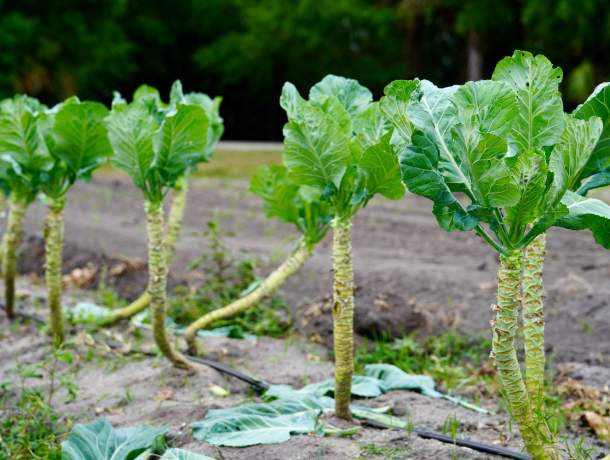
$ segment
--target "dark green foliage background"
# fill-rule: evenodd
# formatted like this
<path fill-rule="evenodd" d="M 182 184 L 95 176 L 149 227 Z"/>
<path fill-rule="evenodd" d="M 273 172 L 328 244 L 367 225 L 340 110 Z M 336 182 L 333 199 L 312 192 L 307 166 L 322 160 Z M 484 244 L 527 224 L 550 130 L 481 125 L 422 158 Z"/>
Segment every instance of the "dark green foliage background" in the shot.
<path fill-rule="evenodd" d="M 141 82 L 155 85 L 165 94 L 174 80 L 180 78 L 188 91 L 197 90 L 225 97 L 222 109 L 228 139 L 280 139 L 285 116 L 277 103 L 282 83 L 288 79 L 304 90 L 329 72 L 357 78 L 379 96 L 384 85 L 397 78 L 427 77 L 442 85 L 466 80 L 468 50 L 478 50 L 482 58 L 482 75 L 488 77 L 495 62 L 517 48 L 540 52 L 565 70 L 564 92 L 572 106 L 588 95 L 596 83 L 610 79 L 610 61 L 606 58 L 610 43 L 610 3 L 604 0 L 290 0 L 0 0 L 0 97 L 10 96 L 16 91 L 29 93 L 51 104 L 77 92 L 82 98 L 95 98 L 109 104 L 113 89 L 129 95 Z"/>

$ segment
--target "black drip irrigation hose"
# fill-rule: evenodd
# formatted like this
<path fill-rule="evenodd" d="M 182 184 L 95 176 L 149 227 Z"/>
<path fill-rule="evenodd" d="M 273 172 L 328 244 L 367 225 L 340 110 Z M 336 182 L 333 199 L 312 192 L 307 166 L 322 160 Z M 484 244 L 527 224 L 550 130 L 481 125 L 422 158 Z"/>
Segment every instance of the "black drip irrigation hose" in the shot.
<path fill-rule="evenodd" d="M 490 454 L 516 460 L 531 460 L 530 456 L 524 453 L 515 451 L 508 449 L 463 438 L 455 438 L 439 433 L 425 430 L 413 429 L 412 432 L 422 439 L 429 439 L 456 446 L 469 448 L 478 452 Z M 269 383 L 257 379 L 216 361 L 185 354 L 186 358 L 194 363 L 207 366 L 223 374 L 233 377 L 246 383 L 256 392 L 260 394 L 269 388 Z M 381 429 L 395 429 L 395 428 L 380 422 L 371 420 L 363 420 L 361 424 L 372 428 Z M 40 323 L 46 323 L 44 319 L 36 315 L 23 312 L 15 312 L 17 316 Z M 108 347 L 112 349 L 117 349 L 122 347 L 121 343 L 111 340 L 104 341 Z M 149 356 L 156 356 L 156 353 L 135 350 L 131 350 L 132 353 L 137 353 Z M 4 310 L 4 304 L 0 307 Z"/>

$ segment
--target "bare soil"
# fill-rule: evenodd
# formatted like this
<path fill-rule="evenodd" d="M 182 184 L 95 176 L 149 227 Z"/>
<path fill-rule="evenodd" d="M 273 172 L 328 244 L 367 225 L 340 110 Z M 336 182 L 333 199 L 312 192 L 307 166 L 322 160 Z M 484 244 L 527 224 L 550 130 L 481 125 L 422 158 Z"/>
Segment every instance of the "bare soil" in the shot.
<path fill-rule="evenodd" d="M 446 233 L 438 228 L 427 201 L 411 196 L 397 202 L 377 199 L 356 217 L 353 227 L 353 247 L 356 278 L 356 332 L 369 336 L 387 330 L 395 337 L 412 331 L 424 337 L 452 327 L 464 333 L 487 336 L 492 313 L 489 307 L 494 300 L 497 257 L 487 246 L 470 233 Z M 179 444 L 191 450 L 232 459 L 342 459 L 367 458 L 365 444 L 405 448 L 397 458 L 489 458 L 475 452 L 399 433 L 365 428 L 354 438 L 294 436 L 287 444 L 236 449 L 216 449 L 191 439 L 187 424 L 202 418 L 208 409 L 233 405 L 252 397 L 245 385 L 204 367 L 192 376 L 173 369 L 162 360 L 147 358 L 135 360 L 129 355 L 107 359 L 117 353 L 97 347 L 94 353 L 102 358 L 78 363 L 78 400 L 64 404 L 65 395 L 57 395 L 58 410 L 86 422 L 101 414 L 120 426 L 142 423 L 169 425 Z M 547 346 L 554 367 L 591 385 L 602 386 L 610 382 L 610 253 L 598 247 L 588 233 L 553 230 L 549 233 L 546 273 Z M 73 189 L 66 208 L 64 270 L 82 287 L 96 287 L 102 274 L 127 298 L 135 298 L 146 284 L 146 235 L 142 198 L 123 175 L 102 175 Z M 282 294 L 292 307 L 300 335 L 289 342 L 263 338 L 251 340 L 209 339 L 205 351 L 238 368 L 271 382 L 301 384 L 332 377 L 332 365 L 325 345 L 331 338 L 327 301 L 331 285 L 329 234 L 304 268 L 282 288 Z M 260 259 L 268 271 L 291 249 L 296 234 L 291 227 L 263 218 L 259 200 L 247 191 L 247 183 L 239 180 L 196 179 L 189 193 L 185 223 L 172 269 L 172 285 L 189 281 L 185 267 L 206 245 L 202 235 L 205 223 L 217 215 L 232 249 Z M 439 431 L 451 413 L 460 421 L 460 435 L 517 449 L 521 447 L 504 414 L 482 416 L 443 401 L 432 400 L 414 393 L 396 391 L 368 403 L 374 405 L 392 405 L 398 414 L 408 413 L 417 428 Z M 42 359 L 47 339 L 31 325 L 5 329 L 0 354 L 0 381 L 14 378 L 15 359 L 30 363 Z M 37 202 L 27 213 L 21 272 L 42 274 L 43 252 L 40 239 L 44 205 Z M 18 287 L 26 295 L 21 308 L 33 308 L 30 300 L 41 296 L 42 288 L 23 276 Z M 151 347 L 150 340 L 135 343 L 124 327 L 110 331 L 117 337 L 138 347 Z M 209 392 L 212 383 L 231 390 L 230 397 L 216 398 Z M 82 358 L 93 344 L 81 335 L 75 339 Z M 75 291 L 65 297 L 67 305 L 87 296 L 87 292 Z M 485 405 L 495 409 L 497 401 L 483 401 Z"/>

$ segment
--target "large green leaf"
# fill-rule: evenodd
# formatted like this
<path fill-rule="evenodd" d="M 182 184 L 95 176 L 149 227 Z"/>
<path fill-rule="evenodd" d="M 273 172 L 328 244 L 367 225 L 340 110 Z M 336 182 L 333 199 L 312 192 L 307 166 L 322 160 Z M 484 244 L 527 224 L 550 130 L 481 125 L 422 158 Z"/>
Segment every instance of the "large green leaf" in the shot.
<path fill-rule="evenodd" d="M 388 120 L 381 111 L 379 103 L 376 102 L 369 105 L 369 107 L 361 113 L 358 116 L 354 121 L 354 125 L 353 129 L 356 134 L 356 140 L 362 149 L 365 149 L 381 142 L 383 137 L 391 130 L 392 126 Z"/>
<path fill-rule="evenodd" d="M 8 99 L 2 102 L 0 110 L 0 155 L 7 155 L 18 164 L 24 174 L 31 174 L 52 168 L 53 161 L 48 152 L 41 130 L 40 121 L 44 116 L 41 105 L 28 97 L 17 96 L 12 99 Z"/>
<path fill-rule="evenodd" d="M 569 191 L 563 196 L 562 203 L 568 208 L 568 215 L 558 220 L 556 226 L 577 230 L 590 229 L 597 243 L 607 249 L 610 249 L 610 206 L 601 200 L 590 198 L 586 198 L 574 192 Z"/>
<path fill-rule="evenodd" d="M 506 223 L 510 225 L 523 225 L 531 223 L 536 219 L 541 216 L 544 211 L 544 205 L 547 188 L 548 168 L 544 151 L 533 151 L 516 156 L 508 158 L 507 162 L 514 178 L 517 182 L 521 192 L 521 196 L 519 202 L 506 210 Z"/>
<path fill-rule="evenodd" d="M 104 120 L 108 113 L 106 107 L 99 103 L 86 101 L 82 102 L 76 99 L 72 99 L 61 106 L 53 118 L 53 125 L 47 135 L 51 141 L 49 147 L 50 154 L 64 162 L 73 178 L 89 177 L 92 171 L 104 163 L 112 153 L 112 149 L 108 140 L 108 135 Z"/>
<path fill-rule="evenodd" d="M 506 82 L 515 90 L 519 109 L 518 116 L 514 123 L 509 143 L 516 154 L 522 154 L 556 144 L 563 130 L 564 124 L 563 104 L 559 90 L 559 85 L 562 79 L 562 73 L 561 69 L 554 67 L 550 61 L 542 55 L 534 56 L 530 53 L 525 51 L 515 51 L 511 57 L 506 57 L 498 63 L 492 76 L 493 80 Z"/>
<path fill-rule="evenodd" d="M 284 127 L 284 145 L 283 160 L 293 180 L 299 184 L 315 186 L 323 189 L 332 183 L 338 188 L 348 165 L 351 161 L 350 142 L 349 136 L 341 126 L 331 117 L 318 108 L 308 104 L 303 107 L 304 119 L 300 122 L 289 122 Z"/>
<path fill-rule="evenodd" d="M 360 160 L 360 167 L 363 169 L 366 176 L 365 183 L 367 193 L 371 196 L 378 193 L 390 199 L 399 199 L 404 195 L 405 189 L 401 179 L 401 173 L 398 159 L 390 143 L 390 135 L 386 134 L 377 144 L 372 145 L 365 149 Z"/>
<path fill-rule="evenodd" d="M 168 183 L 172 183 L 190 167 L 206 159 L 206 141 L 209 122 L 204 109 L 198 105 L 179 103 L 166 114 L 158 132 L 155 136 L 153 142 L 155 153 L 153 167 L 157 169 L 163 180 Z"/>
<path fill-rule="evenodd" d="M 610 168 L 609 170 L 598 173 L 591 176 L 577 189 L 577 193 L 585 196 L 590 190 L 603 187 L 610 185 Z"/>
<path fill-rule="evenodd" d="M 137 187 L 145 191 L 149 190 L 147 180 L 149 176 L 154 158 L 153 135 L 159 127 L 153 116 L 143 107 L 136 105 L 132 105 L 121 110 L 113 109 L 107 119 L 109 139 L 114 151 L 112 163 L 115 167 L 126 172 L 132 179 Z"/>
<path fill-rule="evenodd" d="M 359 84 L 356 80 L 333 75 L 328 75 L 310 89 L 309 100 L 323 105 L 327 97 L 335 97 L 342 104 L 353 120 L 354 120 L 363 112 L 367 109 L 372 101 L 372 94 L 367 88 Z"/>
<path fill-rule="evenodd" d="M 190 92 L 184 96 L 186 103 L 200 105 L 205 111 L 209 121 L 206 140 L 205 157 L 206 162 L 212 157 L 215 148 L 224 133 L 224 126 L 222 117 L 220 115 L 220 105 L 222 101 L 221 97 L 210 98 L 209 96 L 203 93 Z"/>
<path fill-rule="evenodd" d="M 167 428 L 158 428 L 147 426 L 114 429 L 106 419 L 101 419 L 91 423 L 75 425 L 67 439 L 62 444 L 62 460 L 131 460 L 150 447 L 158 436 L 162 436 L 167 432 Z"/>
<path fill-rule="evenodd" d="M 209 411 L 205 418 L 201 421 L 192 423 L 193 435 L 196 439 L 216 445 L 239 447 L 261 444 L 271 444 L 284 442 L 288 440 L 291 434 L 308 434 L 316 431 L 318 418 L 322 410 L 299 400 L 278 400 L 270 403 L 260 404 L 245 404 L 234 408 L 213 410 Z"/>
<path fill-rule="evenodd" d="M 572 190 L 577 184 L 582 172 L 590 157 L 597 143 L 603 128 L 601 120 L 597 117 L 592 117 L 587 120 L 579 120 L 566 115 L 566 127 L 560 138 L 560 142 L 556 145 L 551 153 L 549 161 L 549 169 L 553 174 L 553 183 L 549 200 L 553 205 L 561 200 L 566 190 Z"/>
<path fill-rule="evenodd" d="M 436 144 L 439 154 L 439 168 L 445 178 L 445 182 L 452 191 L 463 191 L 472 197 L 473 193 L 470 180 L 462 168 L 466 166 L 460 152 L 452 148 L 452 134 L 459 121 L 457 114 L 457 108 L 451 99 L 459 87 L 455 86 L 440 89 L 430 82 L 423 79 L 421 83 L 422 95 L 418 101 L 409 105 L 409 115 L 414 127 L 425 133 L 426 137 Z"/>
<path fill-rule="evenodd" d="M 586 120 L 594 116 L 599 117 L 603 123 L 603 129 L 598 142 L 590 158 L 581 175 L 581 179 L 598 174 L 600 175 L 594 180 L 584 189 L 579 193 L 585 193 L 592 188 L 601 187 L 610 184 L 610 83 L 603 83 L 598 86 L 585 102 L 578 107 L 573 114 L 577 118 Z"/>
<path fill-rule="evenodd" d="M 393 125 L 400 136 L 404 144 L 409 144 L 411 140 L 411 136 L 413 131 L 413 127 L 408 114 L 409 105 L 421 97 L 420 84 L 419 80 L 398 80 L 391 83 L 385 87 L 384 92 L 385 96 L 380 99 L 380 108 L 382 112 Z"/>
<path fill-rule="evenodd" d="M 518 184 L 506 163 L 508 148 L 505 138 L 512 128 L 517 112 L 516 99 L 514 93 L 509 86 L 501 82 L 487 81 L 467 82 L 452 95 L 451 101 L 455 107 L 456 117 L 459 122 L 452 130 L 450 148 L 460 160 L 461 167 L 470 184 L 470 193 L 478 205 L 498 208 L 512 206 L 519 201 L 520 193 Z"/>
<path fill-rule="evenodd" d="M 275 165 L 267 166 L 266 165 L 258 168 L 250 183 L 250 190 L 263 199 L 265 204 L 264 209 L 268 217 L 277 217 L 284 221 L 291 223 L 297 223 L 299 216 L 299 207 L 303 205 L 299 198 L 299 186 L 289 179 L 287 169 L 282 165 Z"/>

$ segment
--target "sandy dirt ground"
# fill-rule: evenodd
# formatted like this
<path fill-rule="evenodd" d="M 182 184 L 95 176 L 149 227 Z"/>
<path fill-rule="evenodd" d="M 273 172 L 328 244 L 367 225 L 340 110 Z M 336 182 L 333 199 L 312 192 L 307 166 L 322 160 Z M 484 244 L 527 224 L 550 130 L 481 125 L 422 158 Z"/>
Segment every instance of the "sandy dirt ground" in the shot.
<path fill-rule="evenodd" d="M 440 231 L 425 200 L 410 195 L 397 203 L 379 199 L 357 215 L 353 228 L 353 246 L 356 283 L 356 331 L 366 336 L 387 328 L 395 335 L 414 332 L 425 337 L 453 326 L 463 333 L 488 336 L 495 290 L 496 255 L 472 234 Z M 120 426 L 138 423 L 169 424 L 178 444 L 192 450 L 229 459 L 341 459 L 368 458 L 362 449 L 368 442 L 405 449 L 398 458 L 489 458 L 478 453 L 399 433 L 365 428 L 354 438 L 294 436 L 287 444 L 240 449 L 212 448 L 191 439 L 187 424 L 200 419 L 211 408 L 230 406 L 251 397 L 244 385 L 205 368 L 194 375 L 185 375 L 158 359 L 115 358 L 119 365 L 109 367 L 111 351 L 96 348 L 94 361 L 79 360 L 76 379 L 79 387 L 78 401 L 64 404 L 65 397 L 58 395 L 59 410 L 86 422 L 102 414 Z M 610 381 L 610 253 L 598 247 L 588 233 L 553 230 L 549 233 L 546 272 L 547 349 L 553 366 L 588 384 L 602 386 Z M 332 377 L 332 366 L 325 346 L 304 340 L 314 334 L 323 345 L 330 340 L 330 318 L 323 308 L 331 290 L 330 240 L 327 236 L 306 266 L 281 289 L 293 312 L 300 335 L 290 343 L 266 338 L 251 340 L 210 339 L 206 344 L 207 351 L 225 362 L 270 382 L 300 384 Z M 113 264 L 145 258 L 146 248 L 144 211 L 141 196 L 123 176 L 103 175 L 72 190 L 66 210 L 65 237 L 66 241 L 65 272 L 88 265 Z M 288 226 L 263 218 L 260 201 L 248 192 L 246 181 L 198 179 L 191 186 L 183 232 L 172 269 L 172 285 L 184 281 L 186 263 L 200 254 L 206 242 L 201 235 L 206 222 L 217 215 L 232 249 L 260 259 L 266 271 L 278 264 L 293 245 L 296 232 Z M 394 392 L 367 403 L 374 405 L 391 404 L 397 414 L 410 416 L 416 427 L 440 431 L 447 417 L 454 413 L 460 422 L 460 435 L 519 449 L 520 445 L 504 415 L 481 416 L 447 402 L 433 400 L 414 393 Z M 40 360 L 47 339 L 31 325 L 6 329 L 0 352 L 0 380 L 10 379 L 16 356 L 25 363 Z M 37 202 L 27 214 L 21 271 L 41 273 L 43 260 L 39 240 L 45 207 Z M 119 291 L 127 297 L 135 297 L 146 283 L 145 269 L 139 269 L 115 282 Z M 19 285 L 22 292 L 36 298 L 43 291 L 23 276 Z M 215 383 L 231 390 L 228 398 L 213 398 L 208 387 Z M 84 357 L 90 344 L 81 337 L 77 349 Z M 88 294 L 67 295 L 67 305 Z M 145 338 L 138 346 L 151 346 Z M 24 299 L 25 309 L 32 303 Z"/>

